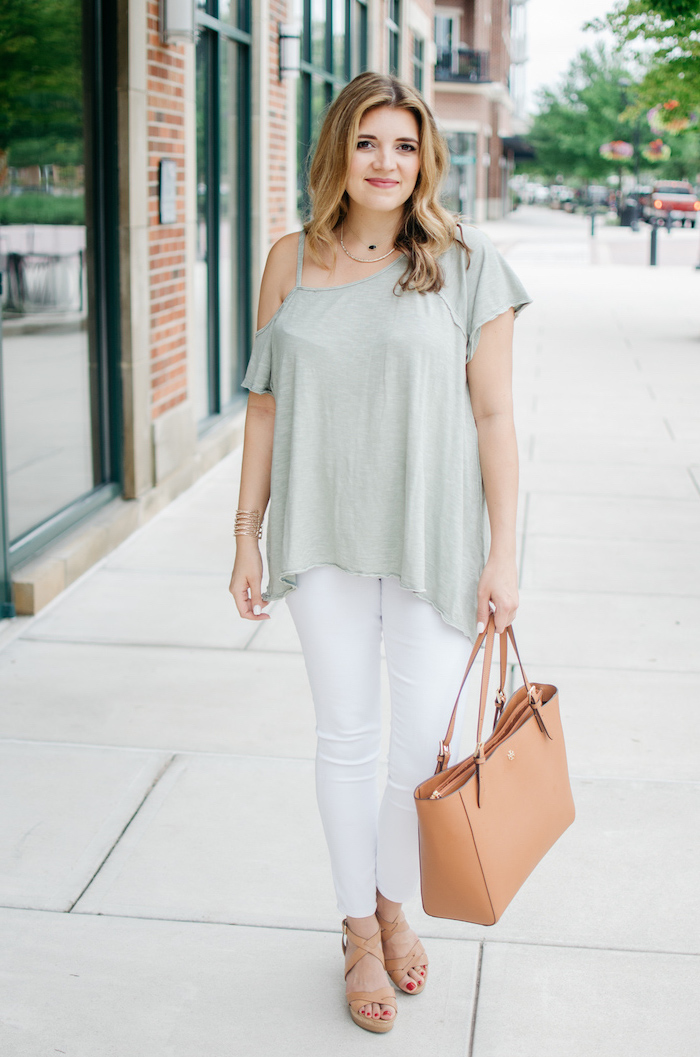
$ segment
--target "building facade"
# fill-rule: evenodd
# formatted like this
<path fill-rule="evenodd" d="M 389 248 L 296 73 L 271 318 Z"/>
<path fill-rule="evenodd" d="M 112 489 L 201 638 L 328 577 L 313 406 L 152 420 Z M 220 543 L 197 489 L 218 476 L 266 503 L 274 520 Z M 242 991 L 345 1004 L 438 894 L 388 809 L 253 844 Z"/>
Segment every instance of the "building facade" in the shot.
<path fill-rule="evenodd" d="M 509 208 L 507 182 L 513 164 L 509 140 L 519 132 L 517 66 L 524 58 L 523 4 L 508 0 L 457 0 L 451 5 L 422 0 L 198 0 L 57 0 L 38 11 L 9 0 L 19 46 L 0 83 L 0 123 L 0 266 L 3 282 L 0 419 L 0 615 L 35 612 L 242 441 L 246 392 L 240 388 L 254 334 L 256 295 L 269 246 L 287 231 L 298 229 L 309 208 L 304 180 L 323 111 L 346 82 L 365 68 L 394 73 L 417 87 L 435 111 L 453 155 L 444 204 L 477 220 L 501 216 Z"/>

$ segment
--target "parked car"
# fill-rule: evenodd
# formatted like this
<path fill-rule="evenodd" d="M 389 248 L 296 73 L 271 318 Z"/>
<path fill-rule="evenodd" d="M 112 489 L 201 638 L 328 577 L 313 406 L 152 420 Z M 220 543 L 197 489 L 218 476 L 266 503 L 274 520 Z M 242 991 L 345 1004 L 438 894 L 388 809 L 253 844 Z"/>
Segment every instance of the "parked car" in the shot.
<path fill-rule="evenodd" d="M 687 181 L 659 181 L 653 185 L 649 194 L 640 196 L 641 218 L 650 224 L 659 226 L 676 222 L 684 226 L 695 227 L 700 209 L 700 202 L 691 183 Z"/>

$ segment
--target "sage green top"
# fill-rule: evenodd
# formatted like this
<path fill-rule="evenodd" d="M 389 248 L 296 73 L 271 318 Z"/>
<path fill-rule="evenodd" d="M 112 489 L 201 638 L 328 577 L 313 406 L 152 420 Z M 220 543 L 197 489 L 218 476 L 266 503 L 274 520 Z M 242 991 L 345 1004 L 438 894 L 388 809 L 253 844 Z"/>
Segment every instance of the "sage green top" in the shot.
<path fill-rule="evenodd" d="M 406 266 L 404 255 L 367 278 L 333 287 L 313 288 L 300 285 L 305 235 L 300 235 L 296 284 L 269 322 L 257 332 L 243 386 L 257 393 L 272 392 L 276 405 L 267 536 L 268 583 L 262 599 L 280 599 L 296 586 L 296 574 L 318 565 L 334 565 L 354 574 L 397 577 L 401 585 L 429 601 L 447 622 L 475 639 L 477 585 L 488 552 L 488 528 L 475 425 L 466 378 L 466 363 L 474 355 L 482 325 L 514 306 L 517 314 L 530 300 L 521 283 L 484 233 L 469 227 L 464 234 L 471 253 L 469 268 L 464 248 L 458 241 L 438 258 L 446 279 L 440 293 L 402 292 L 396 284 Z"/>

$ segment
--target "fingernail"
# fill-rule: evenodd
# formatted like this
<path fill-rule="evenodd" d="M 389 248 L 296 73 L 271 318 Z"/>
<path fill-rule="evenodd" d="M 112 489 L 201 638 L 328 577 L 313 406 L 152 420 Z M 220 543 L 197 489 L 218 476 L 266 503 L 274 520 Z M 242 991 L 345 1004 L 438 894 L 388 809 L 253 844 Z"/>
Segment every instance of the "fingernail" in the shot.
<path fill-rule="evenodd" d="M 255 615 L 260 615 L 261 611 L 261 607 L 260 605 L 256 605 L 253 607 L 253 611 Z"/>
<path fill-rule="evenodd" d="M 480 634 L 485 630 L 485 626 L 484 622 L 479 621 L 477 625 L 477 633 Z"/>

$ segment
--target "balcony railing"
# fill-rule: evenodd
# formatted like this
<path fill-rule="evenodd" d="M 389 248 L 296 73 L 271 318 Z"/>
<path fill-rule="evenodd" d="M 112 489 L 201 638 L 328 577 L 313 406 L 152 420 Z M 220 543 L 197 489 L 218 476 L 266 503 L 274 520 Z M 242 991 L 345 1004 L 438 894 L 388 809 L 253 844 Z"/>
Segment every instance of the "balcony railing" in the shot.
<path fill-rule="evenodd" d="M 464 47 L 438 49 L 435 71 L 435 81 L 441 81 L 482 83 L 489 81 L 489 53 Z"/>

